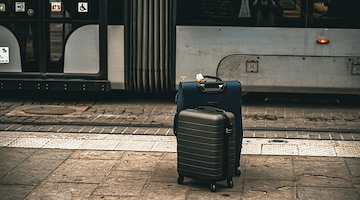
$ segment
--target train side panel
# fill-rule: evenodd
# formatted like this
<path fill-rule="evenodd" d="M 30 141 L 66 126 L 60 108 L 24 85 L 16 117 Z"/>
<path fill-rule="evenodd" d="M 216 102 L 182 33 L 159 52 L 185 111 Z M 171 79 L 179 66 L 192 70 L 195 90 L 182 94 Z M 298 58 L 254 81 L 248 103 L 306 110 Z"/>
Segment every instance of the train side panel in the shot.
<path fill-rule="evenodd" d="M 359 39 L 360 29 L 289 28 L 269 27 L 233 27 L 199 26 L 177 26 L 176 82 L 184 80 L 194 80 L 195 74 L 200 72 L 204 74 L 215 75 L 227 80 L 238 80 L 242 83 L 245 92 L 257 91 L 262 92 L 303 92 L 360 94 L 360 78 L 358 70 L 360 61 Z M 317 44 L 319 38 L 327 38 L 330 42 L 326 44 Z"/>

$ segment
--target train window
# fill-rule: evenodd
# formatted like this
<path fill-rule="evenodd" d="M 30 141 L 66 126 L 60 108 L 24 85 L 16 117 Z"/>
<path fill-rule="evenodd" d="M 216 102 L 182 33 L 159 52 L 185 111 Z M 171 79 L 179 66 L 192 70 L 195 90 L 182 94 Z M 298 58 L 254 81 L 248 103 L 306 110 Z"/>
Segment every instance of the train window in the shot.
<path fill-rule="evenodd" d="M 282 17 L 287 18 L 300 18 L 301 14 L 301 0 L 280 0 L 279 2 L 280 6 L 282 6 L 284 11 Z"/>
<path fill-rule="evenodd" d="M 36 76 L 42 73 L 48 73 L 55 76 L 60 76 L 64 73 L 73 73 L 67 69 L 77 65 L 68 64 L 71 52 L 77 51 L 76 47 L 83 45 L 87 45 L 91 47 L 91 55 L 86 54 L 85 59 L 78 59 L 79 61 L 86 60 L 90 58 L 96 58 L 94 66 L 102 61 L 106 57 L 105 46 L 99 45 L 106 40 L 104 36 L 107 22 L 106 17 L 107 10 L 106 3 L 111 3 L 111 6 L 117 9 L 122 9 L 122 3 L 119 8 L 114 5 L 118 1 L 112 0 L 26 0 L 22 1 L 16 0 L 0 0 L 0 27 L 1 31 L 0 36 L 3 32 L 12 37 L 5 47 L 9 48 L 10 56 L 10 65 L 17 69 L 10 72 L 32 72 L 30 73 L 24 73 L 24 76 Z M 123 0 L 119 0 L 118 2 L 123 2 Z M 100 66 L 104 68 L 105 64 Z M 123 12 L 118 10 L 119 13 Z"/>
<path fill-rule="evenodd" d="M 63 52 L 63 48 L 65 44 L 65 40 L 69 35 L 69 34 L 73 28 L 72 29 L 73 25 L 72 24 L 62 23 L 51 23 L 50 25 L 49 23 L 50 43 L 50 61 L 53 62 L 57 62 L 61 60 L 63 56 L 62 54 Z"/>
<path fill-rule="evenodd" d="M 280 1 L 282 5 L 285 10 L 290 10 L 288 11 L 292 10 L 296 10 L 298 3 L 298 1 L 294 0 L 280 0 Z"/>
<path fill-rule="evenodd" d="M 360 0 L 314 0 L 312 6 L 312 12 L 311 16 L 313 21 L 313 27 L 326 27 L 347 28 L 360 28 L 360 11 L 359 13 L 360 7 Z"/>
<path fill-rule="evenodd" d="M 0 0 L 0 25 L 11 31 L 16 38 L 19 48 L 21 56 L 20 57 L 22 65 L 21 64 L 22 71 L 27 72 L 34 72 L 39 71 L 38 59 L 39 57 L 39 46 L 37 36 L 38 38 L 39 25 L 37 22 L 39 18 L 39 9 L 40 4 L 38 0 L 28 1 L 4 0 Z"/>
<path fill-rule="evenodd" d="M 2 25 L 6 27 L 12 32 L 13 32 L 17 39 L 19 46 L 21 54 L 22 71 L 27 72 L 35 72 L 39 70 L 38 61 L 39 56 L 38 51 L 39 50 L 38 45 L 37 35 L 38 33 L 38 25 L 37 23 L 21 22 L 11 23 L 13 22 L 9 22 L 7 23 L 3 23 Z"/>
<path fill-rule="evenodd" d="M 183 0 L 181 1 L 177 1 L 177 24 L 198 25 L 232 25 L 243 24 L 248 23 L 249 19 L 248 17 L 243 17 L 240 22 L 238 17 L 240 8 L 240 0 L 229 0 L 225 1 L 213 0 Z"/>
<path fill-rule="evenodd" d="M 177 1 L 177 22 L 180 26 L 182 24 L 195 25 L 220 25 L 243 26 L 299 26 L 302 6 L 301 5 L 301 0 L 184 0 L 180 1 Z"/>
<path fill-rule="evenodd" d="M 360 0 L 182 0 L 177 2 L 177 25 L 214 25 L 247 26 L 267 26 L 296 27 L 327 27 L 350 28 L 360 28 Z"/>

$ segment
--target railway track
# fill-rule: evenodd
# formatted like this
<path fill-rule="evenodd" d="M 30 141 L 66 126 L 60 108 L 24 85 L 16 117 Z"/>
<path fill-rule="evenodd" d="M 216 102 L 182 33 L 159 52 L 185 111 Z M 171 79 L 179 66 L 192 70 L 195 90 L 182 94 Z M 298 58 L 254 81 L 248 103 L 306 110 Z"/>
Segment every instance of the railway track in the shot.
<path fill-rule="evenodd" d="M 126 124 L 121 124 L 117 125 L 113 123 L 99 122 L 92 123 L 82 122 L 54 122 L 56 123 L 50 122 L 26 122 L 6 121 L 0 121 L 0 125 L 5 125 L 36 126 L 82 126 L 105 127 L 133 127 L 156 128 L 172 128 L 172 125 L 162 124 L 130 124 L 132 123 Z M 292 132 L 317 132 L 340 133 L 360 133 L 360 129 L 335 129 L 321 128 L 323 129 L 317 128 L 290 128 L 268 127 L 248 127 L 244 126 L 243 129 L 245 131 L 272 131 L 285 132 L 283 131 Z M 2 130 L 5 131 L 7 130 Z"/>
<path fill-rule="evenodd" d="M 155 96 L 145 97 L 147 96 L 122 93 L 108 93 L 100 97 L 94 94 L 89 95 L 81 94 L 77 96 L 73 93 L 65 94 L 54 93 L 43 98 L 35 94 L 7 95 L 2 93 L 0 103 L 0 131 L 46 132 L 67 133 L 100 133 L 123 134 L 172 135 L 173 117 L 176 109 L 176 105 L 170 95 L 159 98 Z M 244 137 L 263 138 L 284 138 L 354 140 L 360 140 L 360 113 L 359 98 L 354 96 L 295 94 L 250 94 L 243 98 L 243 117 Z"/>

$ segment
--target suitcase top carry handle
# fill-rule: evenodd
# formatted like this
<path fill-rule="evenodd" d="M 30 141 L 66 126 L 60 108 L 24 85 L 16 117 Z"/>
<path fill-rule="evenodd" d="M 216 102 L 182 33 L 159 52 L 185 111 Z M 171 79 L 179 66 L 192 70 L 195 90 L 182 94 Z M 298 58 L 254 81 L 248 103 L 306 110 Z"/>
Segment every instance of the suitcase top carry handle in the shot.
<path fill-rule="evenodd" d="M 199 87 L 197 88 L 200 88 L 202 92 L 209 93 L 218 93 L 224 91 L 226 87 L 226 83 L 222 82 L 199 82 L 197 86 Z"/>
<path fill-rule="evenodd" d="M 222 79 L 218 77 L 214 76 L 205 75 L 203 77 L 205 78 L 209 78 L 214 79 L 218 81 L 222 81 Z"/>

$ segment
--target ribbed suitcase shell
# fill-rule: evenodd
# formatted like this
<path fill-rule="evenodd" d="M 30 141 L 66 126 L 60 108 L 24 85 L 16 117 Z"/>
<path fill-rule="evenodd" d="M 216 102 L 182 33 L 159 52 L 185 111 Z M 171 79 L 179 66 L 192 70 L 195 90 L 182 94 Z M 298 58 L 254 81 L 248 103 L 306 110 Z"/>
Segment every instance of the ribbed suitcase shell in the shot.
<path fill-rule="evenodd" d="M 211 109 L 210 110 L 206 109 L 187 109 L 180 112 L 178 119 L 178 133 L 177 137 L 178 145 L 178 174 L 186 177 L 195 178 L 212 182 L 213 183 L 224 180 L 230 179 L 234 176 L 235 160 L 235 117 L 232 113 L 215 111 Z M 226 133 L 226 125 L 227 122 L 233 123 L 231 135 Z M 228 117 L 228 121 L 224 118 L 224 114 Z"/>

